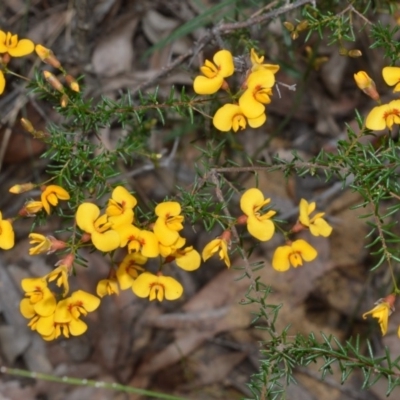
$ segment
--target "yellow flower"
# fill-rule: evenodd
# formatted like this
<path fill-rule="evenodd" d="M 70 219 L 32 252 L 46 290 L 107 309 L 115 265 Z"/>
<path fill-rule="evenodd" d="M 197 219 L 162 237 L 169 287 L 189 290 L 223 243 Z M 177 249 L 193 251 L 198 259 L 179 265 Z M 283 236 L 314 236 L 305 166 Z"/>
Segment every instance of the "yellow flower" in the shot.
<path fill-rule="evenodd" d="M 133 282 L 132 286 L 132 290 L 138 297 L 143 298 L 149 297 L 150 302 L 156 299 L 161 302 L 164 298 L 167 300 L 175 300 L 182 296 L 183 288 L 181 284 L 173 278 L 161 275 L 162 274 L 156 275 L 148 272 L 144 272 Z"/>
<path fill-rule="evenodd" d="M 25 296 L 26 298 L 21 301 L 20 306 L 20 310 L 23 315 L 29 312 L 29 310 L 33 310 L 37 315 L 42 316 L 48 316 L 52 314 L 55 310 L 56 306 L 56 300 L 53 293 L 48 289 L 46 280 L 42 278 L 26 278 L 21 281 L 22 288 L 25 292 Z"/>
<path fill-rule="evenodd" d="M 179 202 L 168 201 L 158 204 L 155 209 L 155 212 L 158 217 L 154 225 L 153 230 L 158 240 L 162 245 L 166 246 L 170 246 L 176 242 L 180 236 L 178 232 L 183 229 L 183 225 L 184 217 L 180 215 L 181 211 L 181 207 Z"/>
<path fill-rule="evenodd" d="M 386 104 L 375 107 L 371 110 L 366 119 L 366 128 L 373 130 L 382 130 L 388 127 L 391 131 L 393 124 L 400 124 L 400 100 L 394 100 Z"/>
<path fill-rule="evenodd" d="M 61 324 L 68 324 L 68 330 L 71 335 L 76 336 L 83 334 L 87 329 L 87 324 L 80 319 L 81 315 L 85 317 L 88 313 L 96 310 L 100 304 L 100 298 L 81 290 L 79 290 L 72 293 L 70 297 L 60 301 L 57 305 L 54 315 L 54 322 Z M 49 329 L 51 326 L 51 321 L 48 321 Z M 50 336 L 52 334 L 47 331 Z"/>
<path fill-rule="evenodd" d="M 179 236 L 177 240 L 172 244 L 169 246 L 164 246 L 163 244 L 159 243 L 159 245 L 160 255 L 165 258 L 169 257 L 170 256 L 175 253 L 178 249 L 180 249 L 185 245 L 186 241 L 186 239 L 180 236 Z"/>
<path fill-rule="evenodd" d="M 240 129 L 242 130 L 247 127 L 247 122 L 251 128 L 255 128 L 259 127 L 264 124 L 267 118 L 265 112 L 256 118 L 246 118 L 245 114 L 239 105 L 233 104 L 226 104 L 218 109 L 215 114 L 213 118 L 213 125 L 219 130 L 223 132 L 229 132 L 232 128 L 235 133 Z"/>
<path fill-rule="evenodd" d="M 132 195 L 122 186 L 118 186 L 113 190 L 111 198 L 108 203 L 108 206 L 105 213 L 109 216 L 108 221 L 112 223 L 113 230 L 114 229 L 119 226 L 132 223 L 134 216 L 133 208 L 136 206 L 137 202 L 136 198 Z"/>
<path fill-rule="evenodd" d="M 24 207 L 29 215 L 33 215 L 37 213 L 43 209 L 43 203 L 40 201 L 28 201 L 25 205 Z"/>
<path fill-rule="evenodd" d="M 66 190 L 61 187 L 57 185 L 50 185 L 48 186 L 44 186 L 42 189 L 41 197 L 41 201 L 43 205 L 43 208 L 46 210 L 47 214 L 50 214 L 50 205 L 55 206 L 58 204 L 58 200 L 69 200 L 70 196 Z"/>
<path fill-rule="evenodd" d="M 30 241 L 29 242 L 30 244 L 34 244 L 35 246 L 30 248 L 29 251 L 29 255 L 36 255 L 47 252 L 51 249 L 52 243 L 49 237 L 46 237 L 43 235 L 35 233 L 30 233 L 29 236 Z"/>
<path fill-rule="evenodd" d="M 0 248 L 7 250 L 11 249 L 14 245 L 15 240 L 15 236 L 12 224 L 9 220 L 5 220 L 2 218 L 2 214 L 0 211 Z"/>
<path fill-rule="evenodd" d="M 384 67 L 382 71 L 382 74 L 385 81 L 389 86 L 393 86 L 395 85 L 393 92 L 397 92 L 400 91 L 400 67 Z"/>
<path fill-rule="evenodd" d="M 116 276 L 121 289 L 121 290 L 125 290 L 132 287 L 134 281 L 144 269 L 142 266 L 147 262 L 147 258 L 142 256 L 140 253 L 132 253 L 125 256 L 121 263 L 120 263 L 116 272 Z"/>
<path fill-rule="evenodd" d="M 314 260 L 317 256 L 317 251 L 309 244 L 304 240 L 300 239 L 284 246 L 277 247 L 274 253 L 272 263 L 273 268 L 279 271 L 284 271 L 289 270 L 290 266 L 297 267 L 303 265 L 303 260 L 308 262 Z"/>
<path fill-rule="evenodd" d="M 226 50 L 221 50 L 216 53 L 213 58 L 214 64 L 207 59 L 204 64 L 200 69 L 204 76 L 197 76 L 194 81 L 193 85 L 195 93 L 203 95 L 216 93 L 224 84 L 224 78 L 231 76 L 234 71 L 234 66 L 232 54 Z"/>
<path fill-rule="evenodd" d="M 111 223 L 107 221 L 108 217 L 105 214 L 100 217 L 100 210 L 94 203 L 82 203 L 77 210 L 76 216 L 77 226 L 85 232 L 90 234 L 93 245 L 100 251 L 107 252 L 114 250 L 120 246 L 120 236 L 117 231 L 111 229 Z"/>
<path fill-rule="evenodd" d="M 55 315 L 54 313 L 47 317 L 40 317 L 37 322 L 35 327 L 37 331 L 42 337 L 43 340 L 49 341 L 57 339 L 61 334 L 66 338 L 69 338 L 70 334 L 69 329 L 69 323 L 58 323 L 54 321 Z"/>
<path fill-rule="evenodd" d="M 119 290 L 118 283 L 116 279 L 117 278 L 111 278 L 109 279 L 104 279 L 99 281 L 96 288 L 96 292 L 99 297 L 102 298 L 107 295 L 119 294 Z"/>
<path fill-rule="evenodd" d="M 18 35 L 13 35 L 9 32 L 5 33 L 6 32 L 0 30 L 0 53 L 7 53 L 13 57 L 21 57 L 29 54 L 34 51 L 34 43 L 28 39 L 24 39 L 18 40 Z"/>
<path fill-rule="evenodd" d="M 192 271 L 197 270 L 200 266 L 201 262 L 201 258 L 199 253 L 192 247 L 194 246 L 190 246 L 183 249 L 178 249 L 173 253 L 171 257 L 174 257 L 176 262 L 177 266 L 187 271 Z"/>
<path fill-rule="evenodd" d="M 254 49 L 252 48 L 251 50 L 250 57 L 252 65 L 252 69 L 251 67 L 252 72 L 253 72 L 261 70 L 266 70 L 271 72 L 274 74 L 279 71 L 280 67 L 279 65 L 269 64 L 263 64 L 264 58 L 264 56 L 258 56 Z"/>
<path fill-rule="evenodd" d="M 59 287 L 63 286 L 64 288 L 63 293 L 63 297 L 67 295 L 69 291 L 69 280 L 68 282 L 70 271 L 70 267 L 69 267 L 65 265 L 60 265 L 52 271 L 48 274 L 47 274 L 45 278 L 50 282 L 57 280 L 55 284 Z"/>
<path fill-rule="evenodd" d="M 371 310 L 367 312 L 362 315 L 363 319 L 367 319 L 367 315 L 372 315 L 372 317 L 377 319 L 380 326 L 382 332 L 382 336 L 387 333 L 388 323 L 388 319 L 391 314 L 394 310 L 395 295 L 391 294 L 386 297 L 375 302 L 375 307 Z"/>
<path fill-rule="evenodd" d="M 248 118 L 257 118 L 265 112 L 265 108 L 264 104 L 269 104 L 271 101 L 270 97 L 272 94 L 272 87 L 276 81 L 274 75 L 271 71 L 265 70 L 259 70 L 256 72 L 251 73 L 247 81 L 247 88 L 239 99 L 239 105 L 244 114 Z"/>
<path fill-rule="evenodd" d="M 202 257 L 204 261 L 206 261 L 215 254 L 218 253 L 220 260 L 223 260 L 229 269 L 231 264 L 228 253 L 228 244 L 230 241 L 230 231 L 226 231 L 218 238 L 214 239 L 205 246 L 202 252 Z"/>
<path fill-rule="evenodd" d="M 120 235 L 121 241 L 120 247 L 128 246 L 128 252 L 139 252 L 142 256 L 150 258 L 158 257 L 159 253 L 159 242 L 157 236 L 153 232 L 139 229 L 133 225 L 124 225 L 117 228 L 116 229 Z"/>
<path fill-rule="evenodd" d="M 301 199 L 299 207 L 300 213 L 299 219 L 300 223 L 306 227 L 308 227 L 312 235 L 316 236 L 320 236 L 327 237 L 332 233 L 332 227 L 322 218 L 326 213 L 321 212 L 310 218 L 311 213 L 315 210 L 316 206 L 316 202 L 308 203 L 306 199 Z"/>
<path fill-rule="evenodd" d="M 269 219 L 277 213 L 274 211 L 270 210 L 263 214 L 259 213 L 261 209 L 270 203 L 271 199 L 265 199 L 261 191 L 256 188 L 251 188 L 244 192 L 240 201 L 240 207 L 241 209 L 247 217 L 247 228 L 249 233 L 254 237 L 261 241 L 269 241 L 275 232 L 275 224 Z"/>
<path fill-rule="evenodd" d="M 5 88 L 6 82 L 4 75 L 4 74 L 1 70 L 0 73 L 0 94 L 2 94 L 3 93 Z"/>

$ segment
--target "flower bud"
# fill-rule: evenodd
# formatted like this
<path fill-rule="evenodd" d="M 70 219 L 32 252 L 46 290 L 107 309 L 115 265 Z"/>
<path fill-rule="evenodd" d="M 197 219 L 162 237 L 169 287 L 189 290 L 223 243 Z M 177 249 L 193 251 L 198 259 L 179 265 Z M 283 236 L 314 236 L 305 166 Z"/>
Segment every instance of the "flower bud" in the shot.
<path fill-rule="evenodd" d="M 62 93 L 64 92 L 64 87 L 62 84 L 51 72 L 47 71 L 43 71 L 43 73 L 44 77 L 49 84 L 56 90 Z"/>
<path fill-rule="evenodd" d="M 37 213 L 42 210 L 43 206 L 42 202 L 40 201 L 28 201 L 18 213 L 21 217 L 32 217 Z"/>
<path fill-rule="evenodd" d="M 361 56 L 362 56 L 362 52 L 361 51 L 357 49 L 353 49 L 348 52 L 348 56 L 352 58 L 357 58 Z"/>
<path fill-rule="evenodd" d="M 57 69 L 61 68 L 61 64 L 57 58 L 55 57 L 53 52 L 49 49 L 39 44 L 35 46 L 35 50 L 37 54 L 43 62 L 52 66 Z"/>
<path fill-rule="evenodd" d="M 293 32 L 295 28 L 294 25 L 290 22 L 286 21 L 284 22 L 283 23 L 283 24 L 285 27 L 289 32 Z"/>
<path fill-rule="evenodd" d="M 67 95 L 65 94 L 63 94 L 60 100 L 60 103 L 61 107 L 65 108 L 67 106 L 69 99 Z"/>
<path fill-rule="evenodd" d="M 17 194 L 23 193 L 31 190 L 36 187 L 36 185 L 30 182 L 29 183 L 19 184 L 12 186 L 9 190 L 10 193 Z"/>
<path fill-rule="evenodd" d="M 299 33 L 300 32 L 308 28 L 308 21 L 304 20 L 302 21 L 297 25 L 296 29 Z"/>
<path fill-rule="evenodd" d="M 20 121 L 22 126 L 28 133 L 33 133 L 35 130 L 32 124 L 28 119 L 23 118 L 22 117 Z"/>
<path fill-rule="evenodd" d="M 80 92 L 80 88 L 78 83 L 74 77 L 68 74 L 68 75 L 65 76 L 65 79 L 71 89 L 76 92 Z"/>
<path fill-rule="evenodd" d="M 373 99 L 377 101 L 380 97 L 378 92 L 377 92 L 375 83 L 374 82 L 365 71 L 360 71 L 355 74 L 354 75 L 355 82 L 359 89 L 360 89 L 366 94 Z"/>

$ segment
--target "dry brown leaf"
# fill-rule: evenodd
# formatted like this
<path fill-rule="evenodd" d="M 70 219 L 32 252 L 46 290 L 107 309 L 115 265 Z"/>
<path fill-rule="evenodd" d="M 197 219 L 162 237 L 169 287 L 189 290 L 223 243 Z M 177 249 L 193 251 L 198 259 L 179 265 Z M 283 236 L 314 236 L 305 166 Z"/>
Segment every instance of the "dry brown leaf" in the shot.
<path fill-rule="evenodd" d="M 108 34 L 102 37 L 95 47 L 92 57 L 92 61 L 93 71 L 99 75 L 110 77 L 123 73 L 129 72 L 132 68 L 133 63 L 134 53 L 132 42 L 132 38 L 138 23 L 138 17 L 134 14 L 128 14 L 130 15 L 125 15 L 115 22 L 114 27 Z"/>

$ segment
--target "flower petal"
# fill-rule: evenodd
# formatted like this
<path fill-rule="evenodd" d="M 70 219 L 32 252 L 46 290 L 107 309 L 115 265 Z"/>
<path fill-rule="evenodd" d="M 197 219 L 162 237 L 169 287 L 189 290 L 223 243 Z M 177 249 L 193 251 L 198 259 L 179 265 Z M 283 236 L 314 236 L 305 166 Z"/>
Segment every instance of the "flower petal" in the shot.
<path fill-rule="evenodd" d="M 247 216 L 254 215 L 254 209 L 264 201 L 264 196 L 260 189 L 256 188 L 250 188 L 243 193 L 240 200 L 240 207 L 241 209 Z"/>
<path fill-rule="evenodd" d="M 150 295 L 151 285 L 157 282 L 158 278 L 157 276 L 148 272 L 144 272 L 133 282 L 132 286 L 132 290 L 134 294 L 141 298 L 145 298 L 149 296 Z"/>
<path fill-rule="evenodd" d="M 120 237 L 117 231 L 111 230 L 101 233 L 95 231 L 91 233 L 91 239 L 94 246 L 99 250 L 103 252 L 108 252 L 112 251 L 116 249 L 120 246 Z"/>
<path fill-rule="evenodd" d="M 6 82 L 4 74 L 1 70 L 0 73 L 0 93 L 1 95 L 4 91 Z"/>
<path fill-rule="evenodd" d="M 300 239 L 295 241 L 292 244 L 292 248 L 295 252 L 299 252 L 304 260 L 307 261 L 311 261 L 313 260 L 317 257 L 318 253 L 316 249 L 315 249 L 308 243 L 304 240 Z"/>
<path fill-rule="evenodd" d="M 291 246 L 290 246 L 284 245 L 286 246 L 281 246 L 277 247 L 275 251 L 273 256 L 272 265 L 275 270 L 283 272 L 289 269 L 290 268 L 290 264 L 289 257 L 292 252 L 292 250 Z"/>
<path fill-rule="evenodd" d="M 29 54 L 33 52 L 35 47 L 33 42 L 31 40 L 27 39 L 21 39 L 20 41 L 19 39 L 17 46 L 13 48 L 8 48 L 8 53 L 13 57 L 21 57 Z"/>
<path fill-rule="evenodd" d="M 202 95 L 210 95 L 216 93 L 221 87 L 224 81 L 222 76 L 218 75 L 213 78 L 208 78 L 204 76 L 200 75 L 194 79 L 193 86 L 195 93 Z"/>
<path fill-rule="evenodd" d="M 375 130 L 383 130 L 387 127 L 386 123 L 385 114 L 391 110 L 390 106 L 388 104 L 384 104 L 384 105 L 374 107 L 369 113 L 366 119 L 366 120 L 365 124 L 368 129 Z"/>
<path fill-rule="evenodd" d="M 242 95 L 239 99 L 239 104 L 240 108 L 244 115 L 248 118 L 256 118 L 260 116 L 264 113 L 265 109 L 264 104 L 260 103 L 255 99 L 253 89 L 247 89 Z"/>
<path fill-rule="evenodd" d="M 93 233 L 95 230 L 94 223 L 100 214 L 100 209 L 95 204 L 91 203 L 83 203 L 79 205 L 76 214 L 76 218 L 77 224 L 82 231 L 89 233 Z"/>
<path fill-rule="evenodd" d="M 231 130 L 233 123 L 234 117 L 238 114 L 243 114 L 241 110 L 239 105 L 231 104 L 226 104 L 218 109 L 213 118 L 213 125 L 219 130 L 223 132 L 227 132 Z"/>
<path fill-rule="evenodd" d="M 256 216 L 248 216 L 247 223 L 247 228 L 250 234 L 254 237 L 261 241 L 267 241 L 271 239 L 275 231 L 275 225 L 271 220 L 267 219 L 263 220 L 259 220 Z"/>
<path fill-rule="evenodd" d="M 394 67 L 388 66 L 390 67 L 384 67 L 382 71 L 382 75 L 387 85 L 391 86 L 395 85 L 400 82 L 400 67 Z"/>
<path fill-rule="evenodd" d="M 234 72 L 234 63 L 232 54 L 227 50 L 221 50 L 214 54 L 213 60 L 219 69 L 219 73 L 223 78 L 231 76 Z"/>
<path fill-rule="evenodd" d="M 181 297 L 183 292 L 183 288 L 182 286 L 178 281 L 171 277 L 165 276 L 159 276 L 159 284 L 160 284 L 164 286 L 164 294 L 166 299 L 169 300 L 175 300 Z"/>

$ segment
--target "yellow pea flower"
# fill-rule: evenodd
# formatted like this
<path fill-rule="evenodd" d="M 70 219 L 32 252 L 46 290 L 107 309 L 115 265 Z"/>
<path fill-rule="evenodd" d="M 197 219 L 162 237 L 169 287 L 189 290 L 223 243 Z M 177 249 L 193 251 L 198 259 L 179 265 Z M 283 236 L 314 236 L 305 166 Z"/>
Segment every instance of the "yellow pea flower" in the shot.
<path fill-rule="evenodd" d="M 263 64 L 264 60 L 264 56 L 258 56 L 253 47 L 250 54 L 250 58 L 252 65 L 252 69 L 251 67 L 252 72 L 258 71 L 261 70 L 266 70 L 271 72 L 274 74 L 278 72 L 280 68 L 280 66 L 279 65 L 271 64 Z"/>
<path fill-rule="evenodd" d="M 400 91 L 400 67 L 384 67 L 382 71 L 382 76 L 386 83 L 390 86 L 395 86 L 393 92 L 397 92 Z"/>
<path fill-rule="evenodd" d="M 232 54 L 227 50 L 221 50 L 216 53 L 213 58 L 214 63 L 208 60 L 206 60 L 204 64 L 200 69 L 204 76 L 197 76 L 195 79 L 193 84 L 194 90 L 197 94 L 204 95 L 216 93 L 223 85 L 225 81 L 224 78 L 231 76 L 234 71 L 234 64 Z"/>
<path fill-rule="evenodd" d="M 386 104 L 377 106 L 372 109 L 368 115 L 366 119 L 366 128 L 373 130 L 383 130 L 387 127 L 391 131 L 393 124 L 400 124 L 400 100 L 394 100 Z"/>
<path fill-rule="evenodd" d="M 251 73 L 247 80 L 247 88 L 239 99 L 239 105 L 244 114 L 248 118 L 257 118 L 265 112 L 265 108 L 264 104 L 269 104 L 271 101 L 270 96 L 272 96 L 272 88 L 275 83 L 275 78 L 273 73 L 268 70 L 258 70 L 258 71 Z"/>
<path fill-rule="evenodd" d="M 91 235 L 91 239 L 94 246 L 99 250 L 105 252 L 109 252 L 116 249 L 120 246 L 120 236 L 117 231 L 111 229 L 111 224 L 108 220 L 108 216 L 104 214 L 105 215 L 100 216 L 100 210 L 94 203 L 82 203 L 77 210 L 76 216 L 77 226 L 85 232 Z"/>
<path fill-rule="evenodd" d="M 58 240 L 52 236 L 46 236 L 36 233 L 32 233 L 28 235 L 30 240 L 29 243 L 34 246 L 29 249 L 29 255 L 36 255 L 44 253 L 50 254 L 58 250 L 60 250 L 66 247 L 66 243 Z"/>
<path fill-rule="evenodd" d="M 45 278 L 49 281 L 48 282 L 56 281 L 56 285 L 59 287 L 63 286 L 64 290 L 63 291 L 63 296 L 67 295 L 69 291 L 69 283 L 68 279 L 71 272 L 71 266 L 69 266 L 61 264 L 56 268 L 48 274 L 47 274 Z"/>
<path fill-rule="evenodd" d="M 18 40 L 18 35 L 14 34 L 13 36 L 10 32 L 5 33 L 4 31 L 0 30 L 0 53 L 7 53 L 13 57 L 20 57 L 28 55 L 34 51 L 34 43 L 28 39 L 24 39 Z"/>
<path fill-rule="evenodd" d="M 136 206 L 137 202 L 136 198 L 128 192 L 128 190 L 121 186 L 117 186 L 113 191 L 106 210 L 106 214 L 109 216 L 108 221 L 112 223 L 113 230 L 114 229 L 119 226 L 132 223 L 134 218 L 134 214 L 133 209 Z"/>
<path fill-rule="evenodd" d="M 303 260 L 308 262 L 314 260 L 317 256 L 317 250 L 310 245 L 304 240 L 300 239 L 290 243 L 290 242 L 286 245 L 277 247 L 274 253 L 272 263 L 273 268 L 278 271 L 284 271 L 289 270 L 290 266 L 297 267 L 303 265 Z"/>
<path fill-rule="evenodd" d="M 332 228 L 322 217 L 326 214 L 322 212 L 316 214 L 310 218 L 311 212 L 312 214 L 316 207 L 316 202 L 308 203 L 306 199 L 301 199 L 299 207 L 300 213 L 299 219 L 300 223 L 306 227 L 308 227 L 312 235 L 319 236 L 327 237 L 332 233 Z"/>
<path fill-rule="evenodd" d="M 264 199 L 264 196 L 260 190 L 256 188 L 252 188 L 245 191 L 242 196 L 240 202 L 240 208 L 248 218 L 246 220 L 248 232 L 254 237 L 261 241 L 267 241 L 271 239 L 275 231 L 275 226 L 271 219 L 277 212 L 270 210 L 263 214 L 259 213 L 261 209 L 270 203 L 271 199 Z"/>
<path fill-rule="evenodd" d="M 148 272 L 144 272 L 133 282 L 132 286 L 132 290 L 134 294 L 141 298 L 149 297 L 149 300 L 152 301 L 156 299 L 161 302 L 164 298 L 167 300 L 175 300 L 181 297 L 183 292 L 183 287 L 178 281 L 171 277 L 165 276 L 160 274 L 156 275 Z"/>
<path fill-rule="evenodd" d="M 43 207 L 48 214 L 50 214 L 50 205 L 55 206 L 57 205 L 59 200 L 69 200 L 70 196 L 66 190 L 61 187 L 57 185 L 51 185 L 42 187 L 41 200 Z"/>
<path fill-rule="evenodd" d="M 183 249 L 178 249 L 170 256 L 175 259 L 177 266 L 187 271 L 192 271 L 196 270 L 200 267 L 201 263 L 201 259 L 200 254 L 192 247 L 194 246 L 190 246 Z"/>
<path fill-rule="evenodd" d="M 170 256 L 183 247 L 186 243 L 186 239 L 180 236 L 179 236 L 177 240 L 172 244 L 169 246 L 164 246 L 163 244 L 159 243 L 159 247 L 160 255 L 165 258 L 169 257 Z"/>
<path fill-rule="evenodd" d="M 229 132 L 232 128 L 235 133 L 239 130 L 243 130 L 248 125 L 253 128 L 257 128 L 264 124 L 267 119 L 265 112 L 255 118 L 247 118 L 244 112 L 240 106 L 235 104 L 226 104 L 219 108 L 216 112 L 213 118 L 213 124 L 215 128 L 223 132 Z"/>
<path fill-rule="evenodd" d="M 2 218 L 2 214 L 0 211 L 0 248 L 7 250 L 11 249 L 14 245 L 15 241 L 15 236 L 12 224 L 9 220 L 5 220 Z"/>
<path fill-rule="evenodd" d="M 214 255 L 218 253 L 220 260 L 224 261 L 228 268 L 232 265 L 231 264 L 228 253 L 228 249 L 229 247 L 231 234 L 230 231 L 224 231 L 219 238 L 214 239 L 205 246 L 202 252 L 202 257 L 205 262 Z"/>
<path fill-rule="evenodd" d="M 99 281 L 96 288 L 96 292 L 99 297 L 102 298 L 107 295 L 119 294 L 119 290 L 118 283 L 116 279 L 117 278 L 110 278 L 108 279 L 104 279 Z"/>
<path fill-rule="evenodd" d="M 92 312 L 96 310 L 100 304 L 100 298 L 81 290 L 79 290 L 72 293 L 71 296 L 58 302 L 54 315 L 54 322 L 58 324 L 65 324 L 70 334 L 76 336 L 83 334 L 87 329 L 87 324 L 80 319 L 81 316 L 86 316 L 88 312 Z M 49 333 L 51 326 L 51 321 L 48 321 L 48 332 L 50 336 L 53 331 Z"/>
<path fill-rule="evenodd" d="M 142 256 L 150 258 L 158 257 L 159 253 L 159 243 L 158 238 L 152 231 L 142 230 L 133 225 L 123 225 L 116 229 L 120 236 L 121 240 L 120 247 L 128 247 L 128 253 L 139 252 Z"/>
<path fill-rule="evenodd" d="M 143 256 L 139 253 L 131 253 L 126 255 L 122 261 L 119 265 L 117 270 L 116 275 L 121 290 L 125 290 L 132 287 L 134 281 L 144 269 L 142 266 L 147 262 L 147 258 Z"/>
<path fill-rule="evenodd" d="M 386 297 L 375 302 L 375 307 L 371 310 L 367 312 L 362 315 L 363 319 L 367 319 L 367 315 L 371 315 L 372 317 L 377 319 L 380 326 L 382 333 L 382 337 L 387 333 L 388 323 L 388 319 L 391 314 L 394 310 L 395 295 L 391 294 Z"/>
<path fill-rule="evenodd" d="M 24 290 L 26 299 L 23 299 L 20 304 L 20 308 L 22 315 L 28 314 L 31 309 L 39 316 L 48 316 L 55 312 L 56 304 L 56 300 L 53 294 L 47 286 L 46 280 L 42 278 L 26 278 L 21 281 L 22 290 Z"/>
<path fill-rule="evenodd" d="M 153 231 L 157 238 L 160 243 L 165 246 L 171 246 L 178 240 L 179 236 L 179 231 L 183 229 L 183 225 L 184 217 L 180 215 L 181 211 L 181 206 L 178 202 L 169 201 L 158 204 L 155 209 L 155 212 L 158 217 L 153 227 Z"/>

